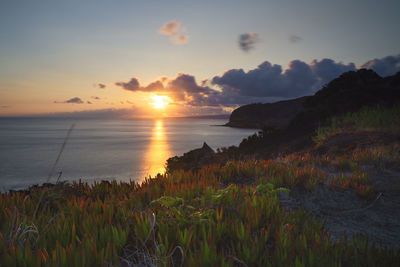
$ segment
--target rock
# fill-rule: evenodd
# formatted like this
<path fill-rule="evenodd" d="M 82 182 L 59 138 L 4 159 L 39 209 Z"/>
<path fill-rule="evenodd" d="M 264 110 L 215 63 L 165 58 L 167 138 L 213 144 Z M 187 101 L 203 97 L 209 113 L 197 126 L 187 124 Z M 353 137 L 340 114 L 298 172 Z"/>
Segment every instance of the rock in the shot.
<path fill-rule="evenodd" d="M 206 164 L 211 163 L 212 158 L 215 153 L 213 149 L 204 142 L 202 148 L 195 149 L 183 154 L 183 156 L 177 156 L 167 159 L 167 172 L 170 172 L 174 170 L 180 169 L 189 170 L 193 170 L 197 169 Z"/>

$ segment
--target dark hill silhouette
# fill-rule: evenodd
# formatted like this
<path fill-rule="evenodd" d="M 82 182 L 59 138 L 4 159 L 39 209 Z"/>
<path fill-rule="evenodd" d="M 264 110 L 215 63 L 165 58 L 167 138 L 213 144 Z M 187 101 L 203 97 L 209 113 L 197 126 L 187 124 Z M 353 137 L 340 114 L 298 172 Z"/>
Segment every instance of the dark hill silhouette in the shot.
<path fill-rule="evenodd" d="M 275 128 L 273 129 L 285 128 L 292 119 L 300 112 L 304 110 L 303 104 L 308 97 L 306 96 L 290 100 L 281 101 L 273 103 L 268 103 L 262 104 L 260 103 L 245 105 L 238 108 L 233 111 L 226 126 L 242 128 L 257 128 L 261 129 L 265 127 Z"/>
<path fill-rule="evenodd" d="M 400 73 L 384 78 L 381 77 L 372 70 L 362 69 L 357 71 L 350 71 L 345 73 L 333 80 L 312 96 L 307 96 L 273 103 L 244 105 L 234 110 L 231 115 L 229 121 L 226 125 L 231 127 L 246 128 L 270 128 L 279 129 L 286 128 L 290 123 L 294 124 L 298 127 L 304 124 L 309 128 L 311 123 L 322 123 L 326 118 L 348 112 L 353 112 L 358 110 L 364 106 L 381 104 L 385 106 L 399 101 L 400 97 Z"/>
<path fill-rule="evenodd" d="M 386 107 L 400 102 L 400 72 L 393 76 L 383 78 L 371 70 L 362 69 L 357 71 L 350 71 L 343 74 L 329 83 L 314 95 L 306 99 L 303 105 L 304 109 L 296 115 L 285 129 L 274 131 L 268 130 L 257 136 L 250 137 L 242 142 L 239 147 L 244 153 L 253 153 L 261 150 L 263 154 L 277 153 L 285 151 L 290 152 L 298 151 L 312 144 L 311 136 L 319 126 L 327 124 L 332 116 L 337 116 L 345 113 L 357 111 L 366 106 L 372 106 L 379 105 Z"/>
<path fill-rule="evenodd" d="M 360 107 L 377 105 L 388 106 L 400 101 L 400 74 L 383 78 L 371 70 L 362 69 L 357 71 L 350 71 L 345 73 L 333 80 L 320 90 L 313 96 L 307 99 L 304 104 L 304 112 L 299 113 L 292 121 L 291 125 L 296 127 L 305 126 L 314 128 L 317 125 L 325 123 L 327 118 L 349 112 L 359 111 Z"/>
<path fill-rule="evenodd" d="M 362 69 L 357 71 L 350 71 L 345 73 L 333 80 L 312 96 L 269 104 L 254 104 L 241 107 L 232 112 L 228 125 L 238 127 L 265 127 L 259 133 L 244 139 L 238 147 L 231 147 L 214 154 L 207 158 L 207 162 L 219 162 L 228 160 L 232 158 L 242 158 L 248 155 L 264 158 L 280 154 L 291 153 L 311 148 L 313 143 L 311 138 L 318 127 L 329 123 L 331 117 L 357 111 L 363 107 L 380 105 L 386 107 L 400 102 L 400 72 L 395 75 L 383 78 L 371 70 Z M 185 169 L 199 168 L 199 161 L 184 157 L 175 157 L 168 161 L 168 170 L 173 170 L 177 166 L 181 166 Z M 282 118 L 282 123 L 276 122 Z M 195 160 L 197 166 L 192 166 Z"/>

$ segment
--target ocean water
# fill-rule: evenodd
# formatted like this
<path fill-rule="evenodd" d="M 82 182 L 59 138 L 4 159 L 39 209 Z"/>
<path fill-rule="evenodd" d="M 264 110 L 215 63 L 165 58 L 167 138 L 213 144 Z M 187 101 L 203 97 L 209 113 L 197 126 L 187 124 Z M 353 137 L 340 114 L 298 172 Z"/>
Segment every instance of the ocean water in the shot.
<path fill-rule="evenodd" d="M 226 120 L 214 119 L 187 119 L 131 120 L 78 120 L 55 118 L 0 118 L 0 190 L 3 191 L 27 188 L 31 185 L 45 182 L 55 161 L 71 125 L 75 122 L 75 126 L 64 149 L 50 182 L 55 182 L 61 171 L 60 181 L 67 181 L 80 180 L 90 182 L 105 180 L 127 181 L 131 180 L 140 181 L 149 175 L 153 176 L 165 172 L 165 163 L 168 158 L 175 155 L 180 155 L 192 149 L 201 147 L 204 141 L 214 149 L 239 144 L 242 139 L 257 131 L 249 129 L 239 129 L 217 126 L 226 123 Z"/>

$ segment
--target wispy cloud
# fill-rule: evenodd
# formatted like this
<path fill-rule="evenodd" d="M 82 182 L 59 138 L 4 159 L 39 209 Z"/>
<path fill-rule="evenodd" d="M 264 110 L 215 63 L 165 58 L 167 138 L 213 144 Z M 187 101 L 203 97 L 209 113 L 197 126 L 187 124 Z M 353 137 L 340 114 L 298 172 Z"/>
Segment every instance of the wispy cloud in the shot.
<path fill-rule="evenodd" d="M 303 38 L 297 35 L 291 34 L 293 35 L 289 35 L 289 41 L 292 43 L 298 43 L 302 41 L 303 39 Z"/>
<path fill-rule="evenodd" d="M 74 104 L 81 104 L 86 103 L 80 98 L 78 97 L 74 97 L 65 101 L 54 101 L 54 103 L 61 104 L 61 103 Z"/>
<path fill-rule="evenodd" d="M 106 87 L 106 85 L 102 83 L 98 83 L 97 86 L 101 89 L 105 89 Z"/>
<path fill-rule="evenodd" d="M 159 28 L 158 33 L 169 36 L 171 42 L 175 44 L 181 45 L 187 43 L 188 39 L 186 28 L 182 26 L 182 22 L 180 21 L 172 20 L 167 22 L 166 22 L 163 26 Z"/>
<path fill-rule="evenodd" d="M 248 52 L 256 47 L 253 46 L 259 41 L 259 38 L 257 34 L 252 32 L 249 33 L 244 33 L 239 35 L 239 38 L 238 42 L 240 49 L 246 52 Z"/>

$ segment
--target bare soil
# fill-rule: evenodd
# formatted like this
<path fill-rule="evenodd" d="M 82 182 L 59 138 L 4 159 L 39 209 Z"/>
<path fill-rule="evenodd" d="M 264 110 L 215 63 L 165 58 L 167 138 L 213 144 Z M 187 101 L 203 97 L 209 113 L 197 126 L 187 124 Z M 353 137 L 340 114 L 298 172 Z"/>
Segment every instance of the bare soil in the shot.
<path fill-rule="evenodd" d="M 346 235 L 350 238 L 352 234 L 359 233 L 367 237 L 370 241 L 387 247 L 400 248 L 400 168 L 394 167 L 389 169 L 381 170 L 370 167 L 368 171 L 375 186 L 375 194 L 368 199 L 362 199 L 354 192 L 350 190 L 342 191 L 335 189 L 331 189 L 327 185 L 321 186 L 310 192 L 301 189 L 293 188 L 289 194 L 279 193 L 279 197 L 282 205 L 289 210 L 303 208 L 307 211 L 311 212 L 313 216 L 322 220 L 326 218 L 326 227 L 331 234 L 334 241 Z"/>

